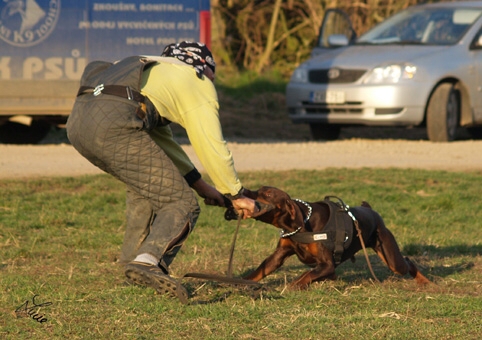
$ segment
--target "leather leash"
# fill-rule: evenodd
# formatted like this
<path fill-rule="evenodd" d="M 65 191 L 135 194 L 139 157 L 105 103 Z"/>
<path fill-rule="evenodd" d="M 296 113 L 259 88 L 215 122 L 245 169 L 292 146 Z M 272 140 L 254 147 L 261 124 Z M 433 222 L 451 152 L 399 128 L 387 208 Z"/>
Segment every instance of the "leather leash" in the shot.
<path fill-rule="evenodd" d="M 372 276 L 376 282 L 380 283 L 380 281 L 376 276 L 371 265 L 365 245 L 361 229 L 360 229 L 358 221 L 349 209 L 349 206 L 344 203 L 340 198 L 338 198 L 341 203 L 343 208 L 351 218 L 352 219 L 358 234 L 359 239 L 368 265 L 370 271 L 372 275 Z"/>
<path fill-rule="evenodd" d="M 227 272 L 227 276 L 228 278 L 232 278 L 232 266 L 233 258 L 235 247 L 237 237 L 241 222 L 242 217 L 241 213 L 238 217 L 237 222 L 237 224 L 231 245 L 229 257 Z"/>
<path fill-rule="evenodd" d="M 363 238 L 361 228 L 360 230 L 358 222 L 353 216 L 354 224 L 358 234 L 365 257 L 370 271 L 373 277 L 376 282 L 380 283 L 380 281 L 376 276 L 371 265 L 365 245 Z"/>
<path fill-rule="evenodd" d="M 215 281 L 223 283 L 238 285 L 256 286 L 258 287 L 262 285 L 257 282 L 240 278 L 236 278 L 232 277 L 232 264 L 233 260 L 236 241 L 238 233 L 242 218 L 242 216 L 238 214 L 237 219 L 237 224 L 233 238 L 230 250 L 228 265 L 226 276 L 216 274 L 194 273 L 196 272 L 188 273 L 184 274 L 178 281 L 177 286 L 178 287 L 177 291 L 180 292 L 181 281 L 185 278 L 193 278 L 207 280 Z M 183 304 L 188 304 L 188 302 L 184 297 L 178 296 L 180 300 Z"/>

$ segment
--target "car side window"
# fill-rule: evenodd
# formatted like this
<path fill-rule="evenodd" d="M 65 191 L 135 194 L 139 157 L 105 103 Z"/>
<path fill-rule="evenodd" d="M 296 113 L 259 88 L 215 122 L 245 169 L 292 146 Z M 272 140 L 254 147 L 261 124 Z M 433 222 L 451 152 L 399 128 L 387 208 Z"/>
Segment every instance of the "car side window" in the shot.
<path fill-rule="evenodd" d="M 390 27 L 386 30 L 376 37 L 376 40 L 389 40 L 403 42 L 413 42 L 420 41 L 426 26 L 427 19 L 428 13 L 422 12 L 411 16 L 408 16 L 397 23 Z"/>

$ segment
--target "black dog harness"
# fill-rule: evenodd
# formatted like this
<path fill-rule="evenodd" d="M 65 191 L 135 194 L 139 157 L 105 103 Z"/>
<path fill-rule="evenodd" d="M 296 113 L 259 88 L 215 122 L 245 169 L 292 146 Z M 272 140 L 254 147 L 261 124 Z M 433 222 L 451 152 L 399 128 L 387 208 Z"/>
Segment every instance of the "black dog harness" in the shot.
<path fill-rule="evenodd" d="M 349 209 L 349 206 L 344 203 L 341 199 L 335 196 L 326 196 L 323 201 L 317 202 L 315 204 L 323 204 L 328 206 L 330 212 L 328 221 L 321 232 L 301 232 L 301 227 L 292 232 L 288 233 L 281 231 L 281 238 L 285 238 L 289 237 L 293 241 L 306 244 L 316 242 L 321 242 L 327 248 L 333 252 L 335 263 L 340 264 L 344 250 L 350 246 L 353 238 L 353 226 L 356 219 Z M 308 208 L 308 212 L 304 221 L 305 226 L 309 225 L 309 220 L 311 216 L 312 208 L 310 204 L 298 199 L 294 200 L 304 205 Z M 336 199 L 336 202 L 332 201 L 332 198 Z"/>

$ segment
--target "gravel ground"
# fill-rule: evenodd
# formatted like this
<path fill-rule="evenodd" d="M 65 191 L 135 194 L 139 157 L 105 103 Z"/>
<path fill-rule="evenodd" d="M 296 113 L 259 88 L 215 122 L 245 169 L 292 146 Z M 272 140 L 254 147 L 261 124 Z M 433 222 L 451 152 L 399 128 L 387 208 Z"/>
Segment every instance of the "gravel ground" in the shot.
<path fill-rule="evenodd" d="M 482 141 L 469 139 L 447 143 L 433 143 L 426 140 L 400 139 L 389 138 L 385 139 L 352 137 L 348 136 L 341 140 L 326 142 L 295 141 L 281 142 L 271 141 L 251 142 L 245 141 L 227 142 L 233 154 L 237 171 L 309 169 L 342 168 L 361 168 L 365 167 L 380 168 L 412 168 L 432 170 L 465 171 L 482 171 L 482 158 L 479 153 L 482 148 Z M 63 176 L 77 176 L 87 174 L 96 174 L 101 172 L 78 154 L 74 148 L 63 140 L 47 140 L 41 145 L 0 145 L 0 178 L 21 178 Z M 200 171 L 204 171 L 192 149 L 187 143 L 183 146 Z"/>

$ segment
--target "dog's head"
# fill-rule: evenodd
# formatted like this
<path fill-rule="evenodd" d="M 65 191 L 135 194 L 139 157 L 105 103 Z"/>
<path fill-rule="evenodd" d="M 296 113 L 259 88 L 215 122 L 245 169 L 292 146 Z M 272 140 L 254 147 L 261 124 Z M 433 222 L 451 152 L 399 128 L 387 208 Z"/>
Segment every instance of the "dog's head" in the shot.
<path fill-rule="evenodd" d="M 303 225 L 303 217 L 299 207 L 286 192 L 274 187 L 263 186 L 256 191 L 245 190 L 244 195 L 255 200 L 261 204 L 261 208 L 259 213 L 252 215 L 255 219 L 285 230 L 291 230 Z"/>

